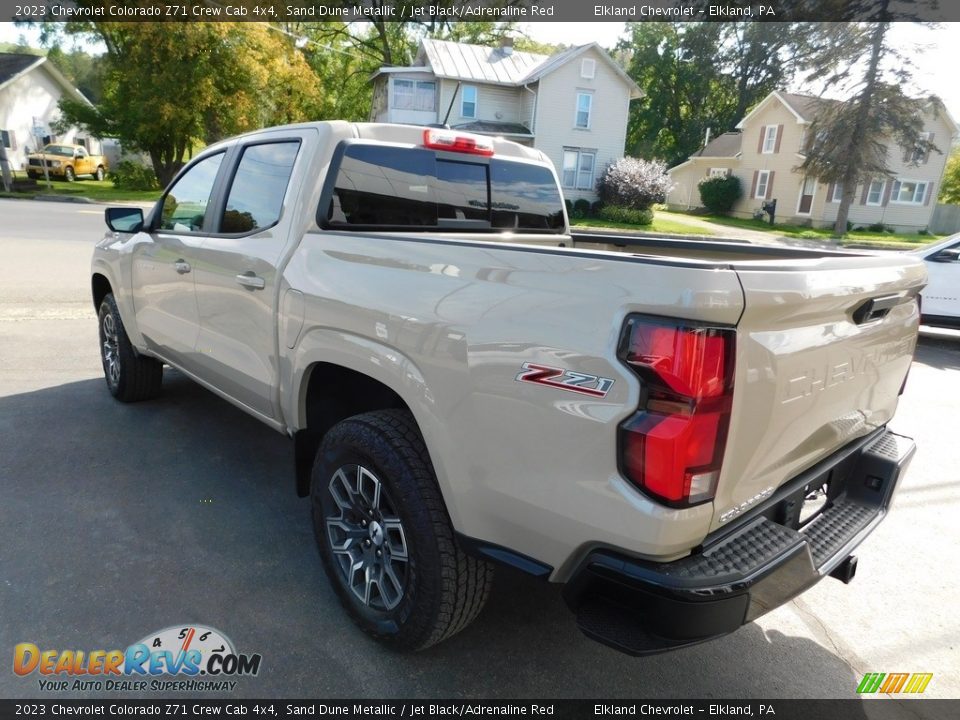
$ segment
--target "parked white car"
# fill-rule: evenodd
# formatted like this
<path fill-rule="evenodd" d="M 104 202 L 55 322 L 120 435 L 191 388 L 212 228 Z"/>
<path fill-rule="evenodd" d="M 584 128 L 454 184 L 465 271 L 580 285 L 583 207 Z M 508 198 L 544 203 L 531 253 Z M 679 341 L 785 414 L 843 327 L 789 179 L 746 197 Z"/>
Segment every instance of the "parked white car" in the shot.
<path fill-rule="evenodd" d="M 960 328 L 960 233 L 945 238 L 941 242 L 914 252 L 923 258 L 927 267 L 929 282 L 921 294 L 921 322 L 927 325 Z"/>

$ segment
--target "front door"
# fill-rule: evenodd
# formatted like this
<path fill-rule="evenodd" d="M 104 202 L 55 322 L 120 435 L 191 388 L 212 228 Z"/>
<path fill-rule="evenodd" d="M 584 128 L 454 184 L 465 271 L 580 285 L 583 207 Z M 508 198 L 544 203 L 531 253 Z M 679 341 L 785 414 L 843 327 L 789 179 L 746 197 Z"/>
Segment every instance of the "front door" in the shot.
<path fill-rule="evenodd" d="M 816 186 L 816 179 L 812 177 L 805 177 L 801 191 L 801 195 L 798 210 L 798 214 L 810 214 Z"/>
<path fill-rule="evenodd" d="M 161 200 L 161 204 L 152 220 L 147 239 L 134 247 L 132 262 L 132 284 L 137 325 L 148 347 L 161 357 L 189 371 L 196 370 L 195 351 L 199 328 L 199 319 L 194 282 L 199 249 L 203 242 L 212 192 L 225 154 L 221 152 L 198 160 L 181 175 Z"/>
<path fill-rule="evenodd" d="M 927 315 L 960 318 L 960 261 L 945 262 L 933 261 L 928 259 L 925 264 L 928 272 L 928 283 L 922 292 L 922 314 Z M 960 241 L 948 247 L 954 249 L 960 248 Z"/>
<path fill-rule="evenodd" d="M 218 232 L 209 237 L 200 251 L 196 274 L 197 299 L 201 328 L 196 353 L 202 376 L 236 400 L 270 419 L 278 416 L 274 395 L 278 382 L 277 336 L 276 331 L 279 267 L 289 236 L 290 218 L 283 218 L 284 203 L 295 161 L 299 153 L 302 138 L 284 132 L 276 141 L 259 141 L 238 149 L 236 167 L 229 187 L 224 190 L 223 210 L 219 214 Z"/>

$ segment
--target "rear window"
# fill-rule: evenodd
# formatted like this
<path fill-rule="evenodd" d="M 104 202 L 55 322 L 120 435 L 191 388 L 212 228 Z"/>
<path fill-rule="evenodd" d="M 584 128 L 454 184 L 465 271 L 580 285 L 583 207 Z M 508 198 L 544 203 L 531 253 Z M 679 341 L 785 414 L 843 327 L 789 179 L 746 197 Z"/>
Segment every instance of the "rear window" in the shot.
<path fill-rule="evenodd" d="M 478 158 L 468 155 L 458 156 L 452 153 L 437 153 L 427 149 L 351 143 L 344 147 L 325 215 L 325 226 L 348 229 L 378 228 L 385 229 L 464 230 L 503 230 L 555 232 L 564 230 L 563 203 L 553 175 L 548 168 L 539 165 L 497 158 Z"/>

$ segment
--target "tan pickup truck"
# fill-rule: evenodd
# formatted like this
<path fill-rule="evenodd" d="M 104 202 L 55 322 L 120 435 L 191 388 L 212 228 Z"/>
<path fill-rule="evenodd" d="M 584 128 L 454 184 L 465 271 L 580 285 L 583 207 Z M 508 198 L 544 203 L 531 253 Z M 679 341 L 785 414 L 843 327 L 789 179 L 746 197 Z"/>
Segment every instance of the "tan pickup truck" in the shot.
<path fill-rule="evenodd" d="M 107 387 L 122 402 L 157 397 L 167 364 L 293 440 L 297 490 L 310 504 L 320 556 L 346 612 L 369 634 L 398 648 L 421 649 L 451 636 L 480 613 L 498 563 L 559 584 L 584 633 L 631 654 L 658 652 L 730 633 L 830 575 L 849 582 L 857 566 L 853 551 L 883 518 L 915 446 L 888 429 L 911 364 L 926 273 L 918 257 L 570 233 L 554 167 L 541 152 L 506 141 L 441 129 L 329 121 L 268 129 L 213 145 L 187 164 L 146 217 L 137 208 L 112 208 L 92 261 L 92 289 Z"/>
<path fill-rule="evenodd" d="M 41 152 L 32 153 L 27 156 L 27 172 L 29 177 L 35 179 L 44 177 L 44 163 L 46 163 L 49 176 L 63 179 L 70 182 L 83 175 L 90 176 L 98 180 L 103 180 L 108 168 L 105 156 L 89 154 L 85 147 L 81 145 L 63 144 L 47 144 Z"/>

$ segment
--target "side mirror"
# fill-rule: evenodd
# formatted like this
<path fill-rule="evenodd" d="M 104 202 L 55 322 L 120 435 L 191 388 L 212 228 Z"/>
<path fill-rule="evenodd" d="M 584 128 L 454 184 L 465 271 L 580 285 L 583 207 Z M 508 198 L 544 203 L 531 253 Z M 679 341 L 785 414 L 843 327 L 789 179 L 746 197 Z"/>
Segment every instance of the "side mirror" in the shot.
<path fill-rule="evenodd" d="M 927 259 L 933 262 L 944 263 L 951 263 L 960 262 L 960 248 L 951 248 L 942 250 L 928 257 Z"/>
<path fill-rule="evenodd" d="M 143 228 L 144 222 L 143 211 L 139 208 L 126 208 L 112 207 L 105 210 L 105 221 L 108 227 L 114 232 L 133 233 L 139 232 Z"/>

